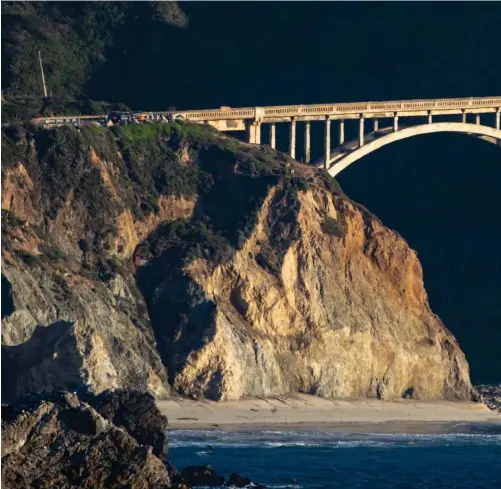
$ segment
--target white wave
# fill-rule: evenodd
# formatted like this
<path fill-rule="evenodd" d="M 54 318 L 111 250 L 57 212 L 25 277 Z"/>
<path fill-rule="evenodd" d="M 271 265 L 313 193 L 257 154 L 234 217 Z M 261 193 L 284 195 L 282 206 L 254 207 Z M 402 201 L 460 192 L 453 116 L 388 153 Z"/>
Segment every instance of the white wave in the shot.
<path fill-rule="evenodd" d="M 483 445 L 488 444 L 501 445 L 501 433 L 443 433 L 439 434 L 381 433 L 376 432 L 364 433 L 341 433 L 268 430 L 247 432 L 230 432 L 219 430 L 171 430 L 168 435 L 170 448 L 191 447 L 205 449 L 209 443 L 213 448 L 244 448 L 319 447 L 345 448 L 362 446 L 369 447 L 387 447 L 404 446 L 452 444 L 458 445 L 465 444 Z M 207 450 L 200 450 L 201 455 Z"/>
<path fill-rule="evenodd" d="M 302 489 L 303 486 L 297 484 L 293 484 L 279 485 L 268 484 L 267 487 L 271 489 Z"/>
<path fill-rule="evenodd" d="M 196 452 L 195 452 L 197 456 L 203 457 L 208 456 L 212 453 L 208 451 L 198 451 Z"/>

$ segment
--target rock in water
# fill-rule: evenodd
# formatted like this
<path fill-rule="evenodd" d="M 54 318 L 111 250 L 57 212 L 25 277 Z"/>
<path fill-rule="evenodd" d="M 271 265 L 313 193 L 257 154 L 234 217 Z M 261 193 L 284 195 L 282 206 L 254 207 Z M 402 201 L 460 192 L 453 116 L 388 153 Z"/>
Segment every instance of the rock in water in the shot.
<path fill-rule="evenodd" d="M 182 477 L 186 482 L 190 486 L 211 486 L 209 487 L 222 486 L 224 483 L 224 477 L 217 475 L 214 469 L 213 469 L 208 465 L 204 465 L 200 466 L 188 466 L 184 468 L 181 472 Z"/>
<path fill-rule="evenodd" d="M 18 404 L 2 410 L 2 488 L 15 489 L 32 487 L 61 489 L 110 488 L 166 489 L 180 486 L 171 477 L 170 466 L 156 457 L 151 446 L 141 444 L 122 427 L 118 427 L 73 393 L 60 392 L 28 396 L 21 398 Z M 106 403 L 102 399 L 95 404 L 107 405 L 105 411 L 110 412 L 109 406 L 113 405 L 114 418 L 120 417 L 119 413 L 125 413 L 124 419 L 134 410 L 138 415 L 138 423 L 141 419 L 140 404 L 145 401 L 145 411 L 152 416 L 148 400 L 134 394 L 127 396 L 122 392 L 113 399 L 113 393 L 105 393 Z M 151 437 L 152 433 L 139 435 L 147 439 L 160 440 L 160 435 Z M 164 420 L 160 419 L 155 425 L 161 426 Z M 134 409 L 129 406 L 132 398 Z M 127 420 L 121 426 L 129 424 Z M 150 428 L 155 424 L 150 422 Z"/>
<path fill-rule="evenodd" d="M 234 487 L 241 488 L 249 486 L 255 489 L 264 489 L 268 486 L 253 482 L 247 477 L 243 477 L 236 473 L 231 473 L 229 480 L 227 481 L 225 485 L 230 487 Z"/>

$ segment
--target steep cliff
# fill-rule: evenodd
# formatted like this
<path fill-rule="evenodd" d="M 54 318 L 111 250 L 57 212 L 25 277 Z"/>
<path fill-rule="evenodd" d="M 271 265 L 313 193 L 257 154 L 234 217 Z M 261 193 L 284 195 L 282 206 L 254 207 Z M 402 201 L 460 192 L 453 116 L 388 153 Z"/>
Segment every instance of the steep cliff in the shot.
<path fill-rule="evenodd" d="M 61 388 L 85 383 L 93 391 L 119 386 L 132 386 L 164 397 L 172 389 L 185 395 L 223 400 L 299 391 L 327 397 L 428 398 L 466 399 L 471 396 L 468 366 L 459 345 L 429 308 L 418 257 L 398 234 L 384 227 L 377 218 L 345 196 L 330 177 L 297 163 L 279 152 L 240 143 L 201 126 L 175 124 L 104 129 L 11 132 L 3 135 L 2 190 L 3 261 L 2 336 L 5 379 L 11 396 L 43 388 Z"/>

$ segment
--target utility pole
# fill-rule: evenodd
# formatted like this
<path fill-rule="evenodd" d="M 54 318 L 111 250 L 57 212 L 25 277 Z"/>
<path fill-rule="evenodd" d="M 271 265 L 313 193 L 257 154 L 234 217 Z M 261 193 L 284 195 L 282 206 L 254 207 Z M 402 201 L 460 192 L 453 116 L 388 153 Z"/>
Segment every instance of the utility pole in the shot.
<path fill-rule="evenodd" d="M 42 62 L 41 53 L 39 49 L 39 58 L 41 73 L 43 85 L 44 93 L 44 98 L 47 99 L 48 97 L 47 93 L 47 89 L 45 79 Z"/>

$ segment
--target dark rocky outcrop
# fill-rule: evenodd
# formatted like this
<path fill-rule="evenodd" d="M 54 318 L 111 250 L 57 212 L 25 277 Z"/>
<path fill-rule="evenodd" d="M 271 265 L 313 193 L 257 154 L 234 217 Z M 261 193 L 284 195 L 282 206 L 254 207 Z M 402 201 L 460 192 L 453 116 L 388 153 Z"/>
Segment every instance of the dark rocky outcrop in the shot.
<path fill-rule="evenodd" d="M 239 488 L 247 486 L 251 484 L 251 480 L 247 477 L 243 477 L 236 473 L 231 473 L 229 480 L 226 483 L 227 486 L 239 487 Z"/>
<path fill-rule="evenodd" d="M 26 487 L 71 489 L 92 488 L 114 488 L 161 489 L 183 487 L 177 474 L 168 463 L 163 463 L 154 453 L 163 454 L 164 448 L 162 441 L 166 420 L 154 407 L 151 396 L 124 390 L 116 393 L 108 392 L 98 397 L 86 394 L 58 392 L 21 397 L 15 406 L 2 406 L 2 488 L 11 489 Z M 143 442 L 152 441 L 155 447 Z M 145 420 L 145 427 L 137 428 Z M 113 424 L 115 419 L 121 426 Z M 130 420 L 136 415 L 135 423 Z"/>
<path fill-rule="evenodd" d="M 476 390 L 478 394 L 477 401 L 483 403 L 488 406 L 492 410 L 501 412 L 501 384 L 497 385 L 480 385 L 476 386 Z"/>
<path fill-rule="evenodd" d="M 158 411 L 154 398 L 150 393 L 129 389 L 118 389 L 113 391 L 109 390 L 104 392 L 97 396 L 91 394 L 83 397 L 101 416 L 115 425 L 124 428 L 140 445 L 150 445 L 153 449 L 153 454 L 164 460 L 167 456 L 167 418 Z"/>
<path fill-rule="evenodd" d="M 221 486 L 224 484 L 224 477 L 217 475 L 214 469 L 213 469 L 208 465 L 204 465 L 200 466 L 188 466 L 184 468 L 181 472 L 182 477 L 186 482 L 190 486 L 208 486 L 212 487 Z"/>
<path fill-rule="evenodd" d="M 263 489 L 267 487 L 258 483 L 253 482 L 247 477 L 243 477 L 236 473 L 231 473 L 229 480 L 227 481 L 225 485 L 231 487 L 244 488 L 242 487 L 252 486 L 253 489 Z"/>

